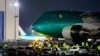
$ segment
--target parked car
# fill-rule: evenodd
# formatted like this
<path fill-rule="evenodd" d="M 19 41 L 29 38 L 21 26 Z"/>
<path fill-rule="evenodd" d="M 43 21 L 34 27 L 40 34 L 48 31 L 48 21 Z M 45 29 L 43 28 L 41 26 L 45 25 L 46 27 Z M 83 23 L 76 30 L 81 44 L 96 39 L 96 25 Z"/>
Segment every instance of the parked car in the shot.
<path fill-rule="evenodd" d="M 84 47 L 80 46 L 72 46 L 67 52 L 68 55 L 73 55 L 84 54 L 88 54 L 87 48 L 86 50 Z"/>
<path fill-rule="evenodd" d="M 52 52 L 52 48 L 43 48 L 42 51 L 42 55 L 50 55 Z"/>
<path fill-rule="evenodd" d="M 63 48 L 58 48 L 57 47 L 59 56 L 66 55 L 67 55 L 67 49 Z"/>
<path fill-rule="evenodd" d="M 59 55 L 60 52 L 61 54 L 61 50 L 58 48 L 43 48 L 42 51 L 43 52 L 42 55 Z"/>

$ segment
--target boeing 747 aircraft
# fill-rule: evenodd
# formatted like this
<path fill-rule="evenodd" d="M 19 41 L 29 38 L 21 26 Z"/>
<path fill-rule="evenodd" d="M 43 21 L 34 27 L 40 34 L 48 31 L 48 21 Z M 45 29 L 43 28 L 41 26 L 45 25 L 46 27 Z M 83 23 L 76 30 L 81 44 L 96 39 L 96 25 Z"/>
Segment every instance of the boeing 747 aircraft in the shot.
<path fill-rule="evenodd" d="M 72 40 L 75 44 L 75 42 L 78 43 L 82 41 L 86 41 L 87 39 L 86 37 L 89 35 L 92 30 L 97 30 L 100 28 L 100 21 L 99 23 L 100 19 L 100 13 L 95 13 L 85 12 L 87 13 L 76 11 L 49 11 L 51 12 L 47 12 L 45 13 L 41 16 L 34 22 L 33 21 L 32 28 L 32 29 L 36 31 L 37 32 L 41 33 L 46 34 L 55 38 L 63 37 L 67 40 Z M 96 33 L 98 31 L 94 32 Z"/>
<path fill-rule="evenodd" d="M 96 30 L 96 31 L 95 33 L 98 33 L 100 30 L 100 21 L 99 23 L 100 19 L 100 13 L 92 13 L 92 14 L 88 12 L 84 13 L 85 12 L 73 11 L 49 11 L 51 12 L 47 12 L 45 13 L 41 16 L 34 22 L 33 22 L 32 26 L 33 32 L 34 30 L 36 34 L 40 33 L 39 34 L 38 37 L 35 38 L 37 38 L 41 36 L 43 37 L 43 36 L 47 37 L 47 36 L 49 37 L 58 38 L 60 37 L 61 39 L 61 37 L 66 39 L 67 40 L 72 40 L 72 42 L 77 43 L 82 42 L 80 41 L 85 41 L 87 40 L 87 36 L 91 33 L 92 34 L 94 34 L 93 32 L 95 32 L 92 30 Z M 30 39 L 31 41 L 31 38 L 32 37 L 32 38 L 33 40 L 36 35 L 32 34 L 34 35 L 30 35 L 30 37 L 26 35 L 27 36 L 23 35 L 24 36 L 23 39 Z"/>

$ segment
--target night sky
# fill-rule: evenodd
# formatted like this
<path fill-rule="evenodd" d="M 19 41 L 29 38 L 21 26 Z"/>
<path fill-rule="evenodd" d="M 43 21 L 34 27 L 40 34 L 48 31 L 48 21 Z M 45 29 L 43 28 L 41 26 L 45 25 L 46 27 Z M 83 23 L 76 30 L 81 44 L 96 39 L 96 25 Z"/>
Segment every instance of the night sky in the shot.
<path fill-rule="evenodd" d="M 27 33 L 31 33 L 31 28 L 30 27 L 32 23 L 36 21 L 36 19 L 38 19 L 44 12 L 49 11 L 63 10 L 67 10 L 80 11 L 87 11 L 96 12 L 100 12 L 100 0 L 19 0 L 20 4 L 20 10 L 19 14 L 20 12 L 19 18 L 20 16 L 20 24 L 25 31 Z"/>

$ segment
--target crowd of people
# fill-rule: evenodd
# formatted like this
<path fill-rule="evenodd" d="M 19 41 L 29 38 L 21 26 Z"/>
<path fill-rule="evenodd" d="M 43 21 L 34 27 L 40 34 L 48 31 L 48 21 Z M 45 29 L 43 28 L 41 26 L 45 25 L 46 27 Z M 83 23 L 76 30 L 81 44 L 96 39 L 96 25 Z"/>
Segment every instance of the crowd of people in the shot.
<path fill-rule="evenodd" d="M 30 43 L 26 46 L 15 46 L 17 47 L 11 46 L 9 48 L 9 43 L 4 43 L 4 45 L 0 47 L 0 56 L 45 56 L 44 53 L 45 55 L 45 51 L 42 49 L 46 47 L 51 48 L 57 48 L 61 47 L 66 49 L 66 50 L 70 48 L 72 45 L 68 44 L 69 43 L 64 42 L 60 44 L 57 42 L 52 42 L 54 43 L 50 42 L 36 43 L 33 44 L 32 42 Z M 94 47 L 89 46 L 88 42 L 82 42 L 81 45 L 82 46 L 86 48 L 88 51 L 90 47 L 91 48 L 92 48 L 96 49 L 98 52 L 99 55 L 100 53 L 100 45 L 98 45 L 94 48 Z M 79 44 L 75 44 L 77 46 L 81 46 Z M 53 55 L 56 56 L 54 53 L 49 56 Z"/>
<path fill-rule="evenodd" d="M 23 46 L 22 45 L 18 46 L 12 46 L 14 45 L 10 46 L 9 47 L 9 43 L 5 42 L 3 45 L 3 46 L 0 47 L 0 55 L 3 56 L 45 56 L 45 54 L 46 52 L 42 49 L 46 47 L 49 48 L 57 48 L 61 46 L 61 44 L 60 46 L 57 42 L 51 43 L 52 42 L 48 42 L 36 43 L 38 42 L 34 43 L 32 42 L 27 45 Z M 66 43 L 64 43 L 62 44 L 63 48 L 64 48 L 68 49 L 70 45 Z M 54 52 L 53 54 L 50 54 L 56 56 Z"/>

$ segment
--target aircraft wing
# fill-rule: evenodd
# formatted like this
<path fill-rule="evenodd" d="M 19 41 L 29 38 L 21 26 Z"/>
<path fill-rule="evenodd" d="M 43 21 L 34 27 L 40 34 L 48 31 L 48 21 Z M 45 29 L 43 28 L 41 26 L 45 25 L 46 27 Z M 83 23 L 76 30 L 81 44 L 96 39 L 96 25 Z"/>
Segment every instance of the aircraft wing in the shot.
<path fill-rule="evenodd" d="M 95 35 L 99 33 L 100 33 L 100 30 L 92 30 L 89 35 Z"/>
<path fill-rule="evenodd" d="M 97 22 L 96 17 L 89 12 L 87 12 L 80 15 L 81 16 L 84 23 L 98 23 L 98 20 Z"/>

